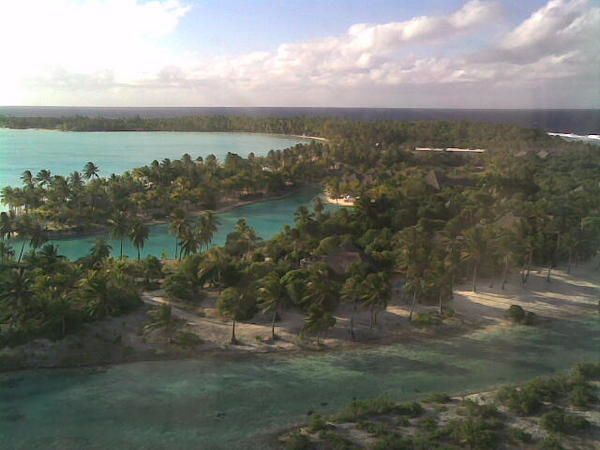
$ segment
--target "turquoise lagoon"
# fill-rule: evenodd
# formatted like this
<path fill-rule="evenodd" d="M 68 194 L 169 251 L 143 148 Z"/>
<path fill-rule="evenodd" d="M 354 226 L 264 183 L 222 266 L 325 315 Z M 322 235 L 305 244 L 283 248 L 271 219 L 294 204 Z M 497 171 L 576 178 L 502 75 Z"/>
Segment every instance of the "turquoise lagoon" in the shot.
<path fill-rule="evenodd" d="M 490 334 L 476 333 L 448 340 L 409 341 L 405 343 L 351 351 L 292 355 L 257 355 L 207 354 L 193 360 L 147 362 L 88 369 L 37 370 L 0 374 L 0 449 L 78 449 L 205 449 L 210 450 L 265 449 L 274 448 L 273 434 L 290 425 L 307 420 L 307 412 L 330 413 L 348 404 L 354 398 L 388 397 L 397 400 L 419 399 L 433 392 L 461 393 L 487 389 L 499 384 L 521 381 L 568 368 L 578 362 L 598 360 L 600 344 L 600 321 L 595 318 L 585 321 L 563 321 L 536 327 L 515 327 Z"/>
<path fill-rule="evenodd" d="M 246 219 L 249 225 L 253 227 L 261 238 L 266 239 L 270 238 L 282 230 L 284 226 L 294 224 L 294 214 L 300 206 L 310 206 L 315 197 L 321 194 L 317 188 L 305 188 L 286 197 L 275 200 L 266 200 L 237 208 L 218 214 L 221 224 L 214 238 L 213 244 L 218 245 L 224 244 L 228 233 L 232 231 L 237 221 L 242 218 Z M 149 255 L 168 258 L 173 258 L 175 250 L 175 238 L 169 231 L 168 224 L 151 225 L 149 238 L 141 253 L 143 257 Z M 50 242 L 58 246 L 59 253 L 70 259 L 77 259 L 88 254 L 98 235 L 89 235 L 87 236 L 51 240 Z M 133 246 L 130 241 L 126 239 L 123 244 L 124 254 L 130 257 L 137 257 L 137 251 Z M 107 239 L 113 250 L 113 255 L 119 256 L 120 242 L 107 236 L 101 236 Z M 335 208 L 334 204 L 329 208 Z"/>
<path fill-rule="evenodd" d="M 222 161 L 228 152 L 234 152 L 246 157 L 251 151 L 258 155 L 265 155 L 269 150 L 286 148 L 306 140 L 293 137 L 263 134 L 243 133 L 163 132 L 66 132 L 42 130 L 18 130 L 0 129 L 0 186 L 21 184 L 20 177 L 24 170 L 31 170 L 34 174 L 44 168 L 51 170 L 53 174 L 67 175 L 75 170 L 81 170 L 87 161 L 92 161 L 100 167 L 102 175 L 118 173 L 165 158 L 177 159 L 187 152 L 194 158 L 213 154 Z M 237 220 L 244 217 L 262 238 L 270 238 L 286 225 L 293 223 L 293 214 L 300 205 L 307 205 L 319 192 L 313 189 L 307 189 L 281 200 L 271 200 L 239 208 L 219 215 L 222 224 L 215 238 L 215 245 L 224 243 L 226 235 L 232 230 Z M 151 226 L 150 238 L 143 251 L 144 256 L 148 255 L 174 257 L 174 238 L 169 234 L 167 225 Z M 98 236 L 81 237 L 50 241 L 59 246 L 60 253 L 72 259 L 85 256 Z M 124 244 L 124 253 L 133 258 L 138 253 L 127 240 Z M 119 251 L 119 242 L 110 239 L 114 254 Z"/>
<path fill-rule="evenodd" d="M 31 170 L 34 175 L 41 169 L 49 169 L 53 174 L 65 176 L 76 170 L 81 171 L 86 162 L 91 161 L 98 165 L 101 171 L 101 175 L 106 176 L 149 164 L 155 159 L 160 161 L 165 158 L 178 159 L 187 152 L 194 158 L 214 154 L 219 160 L 223 160 L 227 152 L 234 152 L 246 157 L 251 151 L 258 155 L 265 155 L 269 150 L 286 148 L 306 140 L 288 136 L 248 133 L 188 132 L 67 132 L 31 129 L 23 130 L 0 129 L 0 187 L 21 185 L 20 177 L 23 171 Z"/>

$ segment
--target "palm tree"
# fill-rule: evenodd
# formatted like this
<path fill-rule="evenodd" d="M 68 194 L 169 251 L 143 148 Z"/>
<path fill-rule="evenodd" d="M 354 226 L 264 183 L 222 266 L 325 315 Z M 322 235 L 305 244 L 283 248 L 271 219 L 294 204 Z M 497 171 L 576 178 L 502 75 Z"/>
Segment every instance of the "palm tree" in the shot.
<path fill-rule="evenodd" d="M 313 203 L 314 207 L 315 217 L 318 220 L 320 220 L 322 216 L 325 209 L 325 207 L 321 197 L 317 196 L 314 200 Z"/>
<path fill-rule="evenodd" d="M 48 241 L 48 237 L 47 232 L 44 226 L 38 221 L 34 221 L 29 228 L 28 232 L 29 238 L 29 243 L 31 247 L 35 250 L 41 247 L 44 243 Z"/>
<path fill-rule="evenodd" d="M 88 276 L 82 279 L 79 284 L 81 295 L 86 301 L 86 310 L 89 316 L 95 319 L 106 317 L 115 313 L 118 308 L 111 293 L 109 277 L 106 271 L 93 270 L 88 275 Z"/>
<path fill-rule="evenodd" d="M 220 314 L 224 317 L 232 320 L 232 325 L 231 344 L 235 345 L 238 343 L 235 332 L 236 321 L 242 317 L 243 309 L 244 297 L 240 290 L 233 287 L 227 288 L 221 293 L 217 302 L 217 308 Z"/>
<path fill-rule="evenodd" d="M 95 242 L 91 248 L 89 253 L 94 265 L 110 257 L 111 252 L 112 248 L 105 239 L 99 238 Z"/>
<path fill-rule="evenodd" d="M 0 241 L 0 264 L 4 264 L 12 258 L 14 257 L 15 253 L 13 248 L 7 243 L 3 241 Z"/>
<path fill-rule="evenodd" d="M 311 226 L 314 221 L 314 215 L 304 206 L 300 206 L 294 214 L 295 218 L 295 222 L 299 230 L 304 230 Z"/>
<path fill-rule="evenodd" d="M 462 253 L 463 259 L 471 262 L 473 267 L 472 290 L 476 293 L 477 285 L 477 281 L 480 268 L 483 262 L 492 249 L 492 242 L 487 229 L 480 225 L 474 227 L 467 230 L 464 234 L 464 247 Z"/>
<path fill-rule="evenodd" d="M 92 162 L 87 162 L 84 167 L 83 171 L 84 177 L 88 180 L 92 179 L 93 178 L 99 178 L 99 168 Z"/>
<path fill-rule="evenodd" d="M 127 235 L 129 230 L 129 226 L 130 220 L 126 213 L 122 211 L 119 211 L 108 221 L 111 232 L 112 237 L 116 239 L 120 240 L 120 259 L 124 258 L 123 257 L 123 240 Z"/>
<path fill-rule="evenodd" d="M 276 338 L 275 331 L 275 321 L 276 323 L 278 309 L 284 298 L 284 287 L 279 276 L 276 272 L 271 272 L 259 281 L 260 286 L 257 292 L 258 298 L 258 303 L 263 313 L 272 313 L 272 339 L 274 342 Z"/>
<path fill-rule="evenodd" d="M 38 182 L 40 186 L 47 186 L 51 183 L 52 179 L 52 176 L 50 171 L 46 169 L 41 169 L 37 174 L 35 178 L 37 182 Z"/>
<path fill-rule="evenodd" d="M 60 260 L 64 260 L 65 258 L 64 256 L 59 254 L 57 245 L 52 244 L 45 244 L 38 253 L 38 255 L 41 259 L 43 261 L 43 265 L 47 268 L 53 265 Z"/>
<path fill-rule="evenodd" d="M 179 237 L 180 241 L 179 243 L 181 247 L 180 256 L 180 260 L 182 256 L 186 256 L 197 253 L 202 246 L 202 242 L 199 231 L 195 228 L 189 227 L 183 231 L 183 234 Z"/>
<path fill-rule="evenodd" d="M 175 235 L 175 254 L 174 259 L 177 259 L 177 255 L 178 251 L 180 237 L 184 235 L 189 228 L 189 222 L 186 214 L 183 209 L 178 208 L 171 213 L 169 227 L 171 232 Z"/>
<path fill-rule="evenodd" d="M 26 170 L 22 173 L 21 178 L 22 182 L 28 187 L 33 187 L 35 182 L 35 180 L 30 170 Z"/>
<path fill-rule="evenodd" d="M 205 211 L 200 219 L 200 239 L 203 245 L 208 249 L 213 240 L 214 236 L 217 231 L 220 224 L 220 221 L 217 215 L 212 211 Z"/>
<path fill-rule="evenodd" d="M 391 293 L 391 287 L 388 279 L 385 273 L 381 272 L 367 275 L 363 283 L 361 291 L 361 300 L 364 307 L 369 309 L 371 318 L 370 325 L 371 329 L 377 322 L 377 315 L 380 310 L 385 310 L 387 306 Z"/>
<path fill-rule="evenodd" d="M 16 217 L 14 211 L 7 212 L 0 212 L 0 239 L 10 239 L 15 231 Z"/>
<path fill-rule="evenodd" d="M 172 330 L 175 324 L 175 319 L 172 313 L 172 308 L 170 304 L 164 303 L 158 306 L 157 308 L 150 311 L 149 310 L 148 314 L 152 320 L 143 327 L 143 331 L 146 333 L 152 331 L 156 329 L 164 329 L 168 331 Z"/>
<path fill-rule="evenodd" d="M 341 300 L 352 305 L 352 311 L 349 323 L 349 330 L 352 340 L 355 341 L 354 322 L 354 318 L 357 308 L 358 303 L 361 297 L 361 287 L 362 289 L 361 279 L 357 274 L 346 279 L 342 287 L 340 294 Z"/>
<path fill-rule="evenodd" d="M 27 319 L 26 314 L 26 310 L 29 302 L 33 295 L 32 288 L 32 281 L 27 271 L 22 267 L 9 271 L 0 282 L 0 304 L 8 305 L 7 310 L 11 312 L 9 320 L 9 324 L 12 328 Z"/>
<path fill-rule="evenodd" d="M 317 346 L 321 344 L 319 341 L 321 333 L 334 326 L 336 321 L 332 314 L 323 309 L 319 304 L 313 304 L 309 309 L 308 314 L 305 319 L 304 331 L 315 333 Z"/>
<path fill-rule="evenodd" d="M 324 264 L 314 264 L 310 270 L 304 296 L 302 300 L 305 304 L 314 305 L 318 305 L 322 308 L 331 310 L 334 307 L 339 295 L 338 289 L 336 285 L 332 280 L 328 267 Z"/>
<path fill-rule="evenodd" d="M 134 221 L 130 231 L 129 236 L 133 244 L 137 251 L 137 256 L 138 262 L 141 258 L 141 251 L 143 248 L 145 243 L 149 236 L 150 231 L 148 226 L 138 219 Z"/>
<path fill-rule="evenodd" d="M 414 310 L 418 299 L 420 294 L 425 291 L 426 282 L 424 278 L 420 276 L 417 277 L 413 276 L 406 280 L 405 285 L 406 291 L 412 294 L 412 300 L 409 315 L 409 322 L 412 322 Z"/>
<path fill-rule="evenodd" d="M 224 272 L 229 264 L 229 257 L 221 247 L 215 247 L 205 253 L 201 263 L 198 275 L 202 284 L 208 283 L 217 284 L 222 282 Z"/>

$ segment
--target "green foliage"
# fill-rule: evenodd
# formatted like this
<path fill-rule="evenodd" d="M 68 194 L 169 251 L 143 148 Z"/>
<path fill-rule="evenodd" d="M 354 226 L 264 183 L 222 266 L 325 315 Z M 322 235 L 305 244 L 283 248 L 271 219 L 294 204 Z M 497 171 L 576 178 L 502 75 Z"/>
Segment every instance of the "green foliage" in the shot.
<path fill-rule="evenodd" d="M 345 422 L 356 421 L 362 418 L 372 416 L 390 414 L 411 417 L 417 417 L 423 413 L 423 407 L 417 402 L 408 402 L 398 404 L 392 401 L 382 398 L 377 398 L 368 400 L 355 400 L 335 418 L 339 422 Z"/>
<path fill-rule="evenodd" d="M 498 430 L 498 423 L 487 421 L 477 417 L 469 417 L 465 419 L 454 420 L 449 423 L 446 428 L 446 432 L 460 445 L 466 445 L 472 449 L 494 449 L 498 447 L 500 442 L 500 436 Z"/>
<path fill-rule="evenodd" d="M 412 439 L 405 437 L 399 435 L 394 433 L 386 435 L 377 440 L 377 441 L 373 447 L 372 446 L 373 450 L 414 450 L 414 445 Z"/>
<path fill-rule="evenodd" d="M 315 447 L 307 436 L 298 432 L 293 432 L 287 439 L 285 445 L 285 450 L 310 450 L 315 448 Z"/>
<path fill-rule="evenodd" d="M 525 311 L 521 306 L 517 305 L 511 305 L 508 310 L 506 314 L 507 318 L 513 322 L 525 325 L 533 325 L 535 321 L 535 314 L 529 311 Z"/>
<path fill-rule="evenodd" d="M 325 420 L 321 415 L 317 414 L 313 414 L 310 418 L 308 429 L 311 433 L 315 433 L 319 431 L 323 430 L 326 428 L 326 424 Z"/>
<path fill-rule="evenodd" d="M 164 285 L 165 290 L 170 298 L 184 300 L 190 302 L 201 300 L 203 296 L 201 289 L 202 281 L 200 277 L 201 267 L 204 261 L 202 256 L 195 254 L 185 258 L 177 267 L 173 273 L 166 277 Z"/>
<path fill-rule="evenodd" d="M 444 393 L 433 393 L 427 397 L 425 401 L 427 402 L 434 403 L 438 403 L 442 404 L 451 402 L 453 400 L 452 399 L 448 394 Z"/>
<path fill-rule="evenodd" d="M 510 435 L 512 439 L 518 442 L 527 444 L 532 442 L 533 440 L 533 436 L 528 432 L 522 429 L 518 428 L 511 428 L 510 431 Z"/>
<path fill-rule="evenodd" d="M 324 430 L 319 433 L 319 439 L 321 442 L 324 449 L 331 450 L 353 450 L 358 449 L 358 447 L 343 437 L 333 432 L 328 431 Z"/>
<path fill-rule="evenodd" d="M 582 378 L 585 380 L 600 380 L 600 362 L 591 362 L 587 363 L 581 363 L 576 365 L 572 372 L 573 377 L 578 378 Z"/>
<path fill-rule="evenodd" d="M 186 348 L 192 348 L 202 344 L 203 342 L 201 338 L 196 334 L 192 332 L 186 331 L 180 331 L 173 336 L 172 342 L 176 345 Z"/>
<path fill-rule="evenodd" d="M 439 325 L 442 323 L 440 316 L 436 313 L 432 312 L 420 312 L 415 315 L 412 321 L 414 325 L 423 327 Z"/>
<path fill-rule="evenodd" d="M 546 430 L 553 433 L 559 433 L 572 434 L 585 429 L 590 426 L 589 422 L 583 417 L 566 414 L 562 409 L 556 408 L 541 416 L 541 426 Z"/>

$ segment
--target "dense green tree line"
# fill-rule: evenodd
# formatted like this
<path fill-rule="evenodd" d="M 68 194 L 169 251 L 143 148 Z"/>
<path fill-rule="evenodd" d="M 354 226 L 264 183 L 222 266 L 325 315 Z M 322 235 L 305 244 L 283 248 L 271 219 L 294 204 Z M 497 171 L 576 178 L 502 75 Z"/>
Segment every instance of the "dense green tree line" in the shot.
<path fill-rule="evenodd" d="M 211 157 L 193 161 L 188 155 L 177 161 L 164 160 L 119 176 L 100 178 L 93 163 L 69 178 L 55 177 L 47 171 L 23 175 L 23 188 L 3 189 L 3 198 L 13 211 L 0 216 L 2 270 L 1 279 L 32 271 L 23 267 L 31 256 L 38 255 L 48 226 L 89 227 L 107 225 L 116 239 L 131 239 L 140 250 L 148 236 L 143 222 L 152 217 L 168 217 L 178 261 L 163 283 L 170 296 L 192 302 L 200 300 L 206 287 L 220 290 L 218 307 L 222 315 L 232 320 L 232 339 L 235 343 L 235 321 L 246 320 L 261 311 L 271 319 L 273 339 L 279 311 L 292 306 L 305 312 L 305 333 L 318 336 L 335 324 L 335 311 L 343 303 L 369 311 L 373 327 L 391 299 L 391 285 L 396 282 L 410 308 L 410 321 L 417 303 L 438 304 L 440 315 L 452 313 L 447 307 L 455 283 L 469 279 L 475 291 L 483 278 L 497 281 L 503 289 L 512 271 L 520 273 L 520 283 L 527 283 L 532 265 L 545 265 L 548 283 L 552 281 L 552 269 L 562 263 L 569 271 L 572 265 L 596 255 L 600 246 L 600 153 L 596 147 L 559 141 L 540 132 L 507 126 L 442 122 L 406 123 L 384 122 L 361 123 L 326 119 L 273 119 L 328 137 L 330 142 L 301 145 L 260 158 L 229 155 L 222 163 Z M 217 196 L 223 193 L 239 198 L 260 192 L 276 192 L 286 185 L 320 181 L 333 196 L 352 194 L 356 207 L 327 210 L 319 199 L 312 208 L 299 208 L 294 224 L 266 242 L 242 219 L 222 247 L 211 247 L 212 237 L 220 224 L 209 211 L 197 218 L 191 213 L 214 208 Z M 411 150 L 413 145 L 488 147 L 487 153 L 477 155 L 419 154 Z M 360 255 L 360 260 L 340 272 L 327 258 L 342 251 Z M 24 253 L 25 245 L 15 251 L 9 243 L 15 232 L 28 240 L 34 253 Z M 98 244 L 89 258 L 106 258 L 107 250 Z M 5 314 L 16 314 L 14 303 L 3 303 Z M 157 123 L 172 124 L 181 119 L 146 119 Z M 269 123 L 269 119 L 246 119 L 252 124 Z M 348 332 L 355 338 L 354 321 L 350 320 Z M 73 266 L 85 267 L 86 260 Z M 90 118 L 81 123 L 97 123 Z"/>

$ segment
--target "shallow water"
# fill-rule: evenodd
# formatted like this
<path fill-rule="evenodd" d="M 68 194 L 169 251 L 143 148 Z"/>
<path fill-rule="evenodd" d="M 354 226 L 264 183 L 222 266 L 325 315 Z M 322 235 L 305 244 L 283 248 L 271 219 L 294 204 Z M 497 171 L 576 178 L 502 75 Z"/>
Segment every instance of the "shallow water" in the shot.
<path fill-rule="evenodd" d="M 234 228 L 237 221 L 241 218 L 245 218 L 249 225 L 253 227 L 261 238 L 268 239 L 272 237 L 286 225 L 291 225 L 294 221 L 294 214 L 300 205 L 310 206 L 315 197 L 319 195 L 321 191 L 316 188 L 305 188 L 287 197 L 276 200 L 267 200 L 234 209 L 230 211 L 218 214 L 221 224 L 214 238 L 213 245 L 221 245 L 225 243 L 226 237 Z M 175 238 L 169 231 L 169 224 L 151 225 L 149 238 L 141 253 L 143 257 L 149 255 L 166 258 L 173 258 L 175 250 Z M 82 237 L 51 240 L 50 242 L 59 247 L 59 253 L 70 259 L 77 259 L 88 254 L 98 235 L 89 235 Z M 125 240 L 123 245 L 124 255 L 133 258 L 137 257 L 137 251 L 129 240 Z M 114 256 L 119 256 L 120 248 L 120 242 L 105 235 L 104 236 L 112 247 Z M 14 240 L 13 247 L 19 248 L 19 240 Z M 334 204 L 328 208 L 335 208 Z"/>
<path fill-rule="evenodd" d="M 153 159 L 179 158 L 186 152 L 194 158 L 213 153 L 222 161 L 229 150 L 244 156 L 253 151 L 256 155 L 265 155 L 269 150 L 285 148 L 306 140 L 291 137 L 261 134 L 239 133 L 130 132 L 62 132 L 43 130 L 16 130 L 0 129 L 0 185 L 21 185 L 20 176 L 26 168 L 34 173 L 43 168 L 51 169 L 52 173 L 66 175 L 75 170 L 81 170 L 87 161 L 94 161 L 101 169 L 102 174 L 118 173 L 150 163 Z M 222 244 L 238 219 L 244 217 L 257 231 L 260 236 L 266 239 L 280 231 L 284 225 L 293 223 L 293 214 L 300 205 L 307 205 L 319 193 L 313 189 L 308 189 L 284 199 L 261 202 L 218 215 L 222 224 L 215 238 L 214 244 Z M 168 233 L 168 225 L 151 226 L 150 238 L 143 251 L 143 255 L 165 256 L 170 258 L 174 256 L 174 237 Z M 59 246 L 59 252 L 72 260 L 87 255 L 97 236 L 85 237 L 54 240 L 50 242 Z M 126 240 L 124 244 L 124 254 L 130 257 L 136 257 L 138 251 Z M 119 255 L 120 242 L 108 239 L 114 254 Z M 13 245 L 17 249 L 21 244 L 14 240 Z"/>
<path fill-rule="evenodd" d="M 295 137 L 248 133 L 184 132 L 64 132 L 32 129 L 26 130 L 0 129 L 0 188 L 8 185 L 21 186 L 20 176 L 24 170 L 31 170 L 34 175 L 41 169 L 49 169 L 53 174 L 66 176 L 75 170 L 82 171 L 86 162 L 91 161 L 99 166 L 101 176 L 107 176 L 149 164 L 155 159 L 160 161 L 165 158 L 180 159 L 186 152 L 194 158 L 214 154 L 221 162 L 229 151 L 245 157 L 252 151 L 257 155 L 266 155 L 270 149 L 283 149 L 305 141 Z"/>
<path fill-rule="evenodd" d="M 267 436 L 286 426 L 306 419 L 308 410 L 325 413 L 334 411 L 346 405 L 354 398 L 367 398 L 382 395 L 398 400 L 410 400 L 434 392 L 458 393 L 486 389 L 502 383 L 521 381 L 540 375 L 566 369 L 578 362 L 599 359 L 600 322 L 595 318 L 580 322 L 558 322 L 546 327 L 516 327 L 491 334 L 477 333 L 447 341 L 438 340 L 400 344 L 352 351 L 302 355 L 206 355 L 195 360 L 139 363 L 115 366 L 101 370 L 83 369 L 29 371 L 0 375 L 0 448 L 17 449 L 230 449 L 269 448 L 273 444 Z"/>

